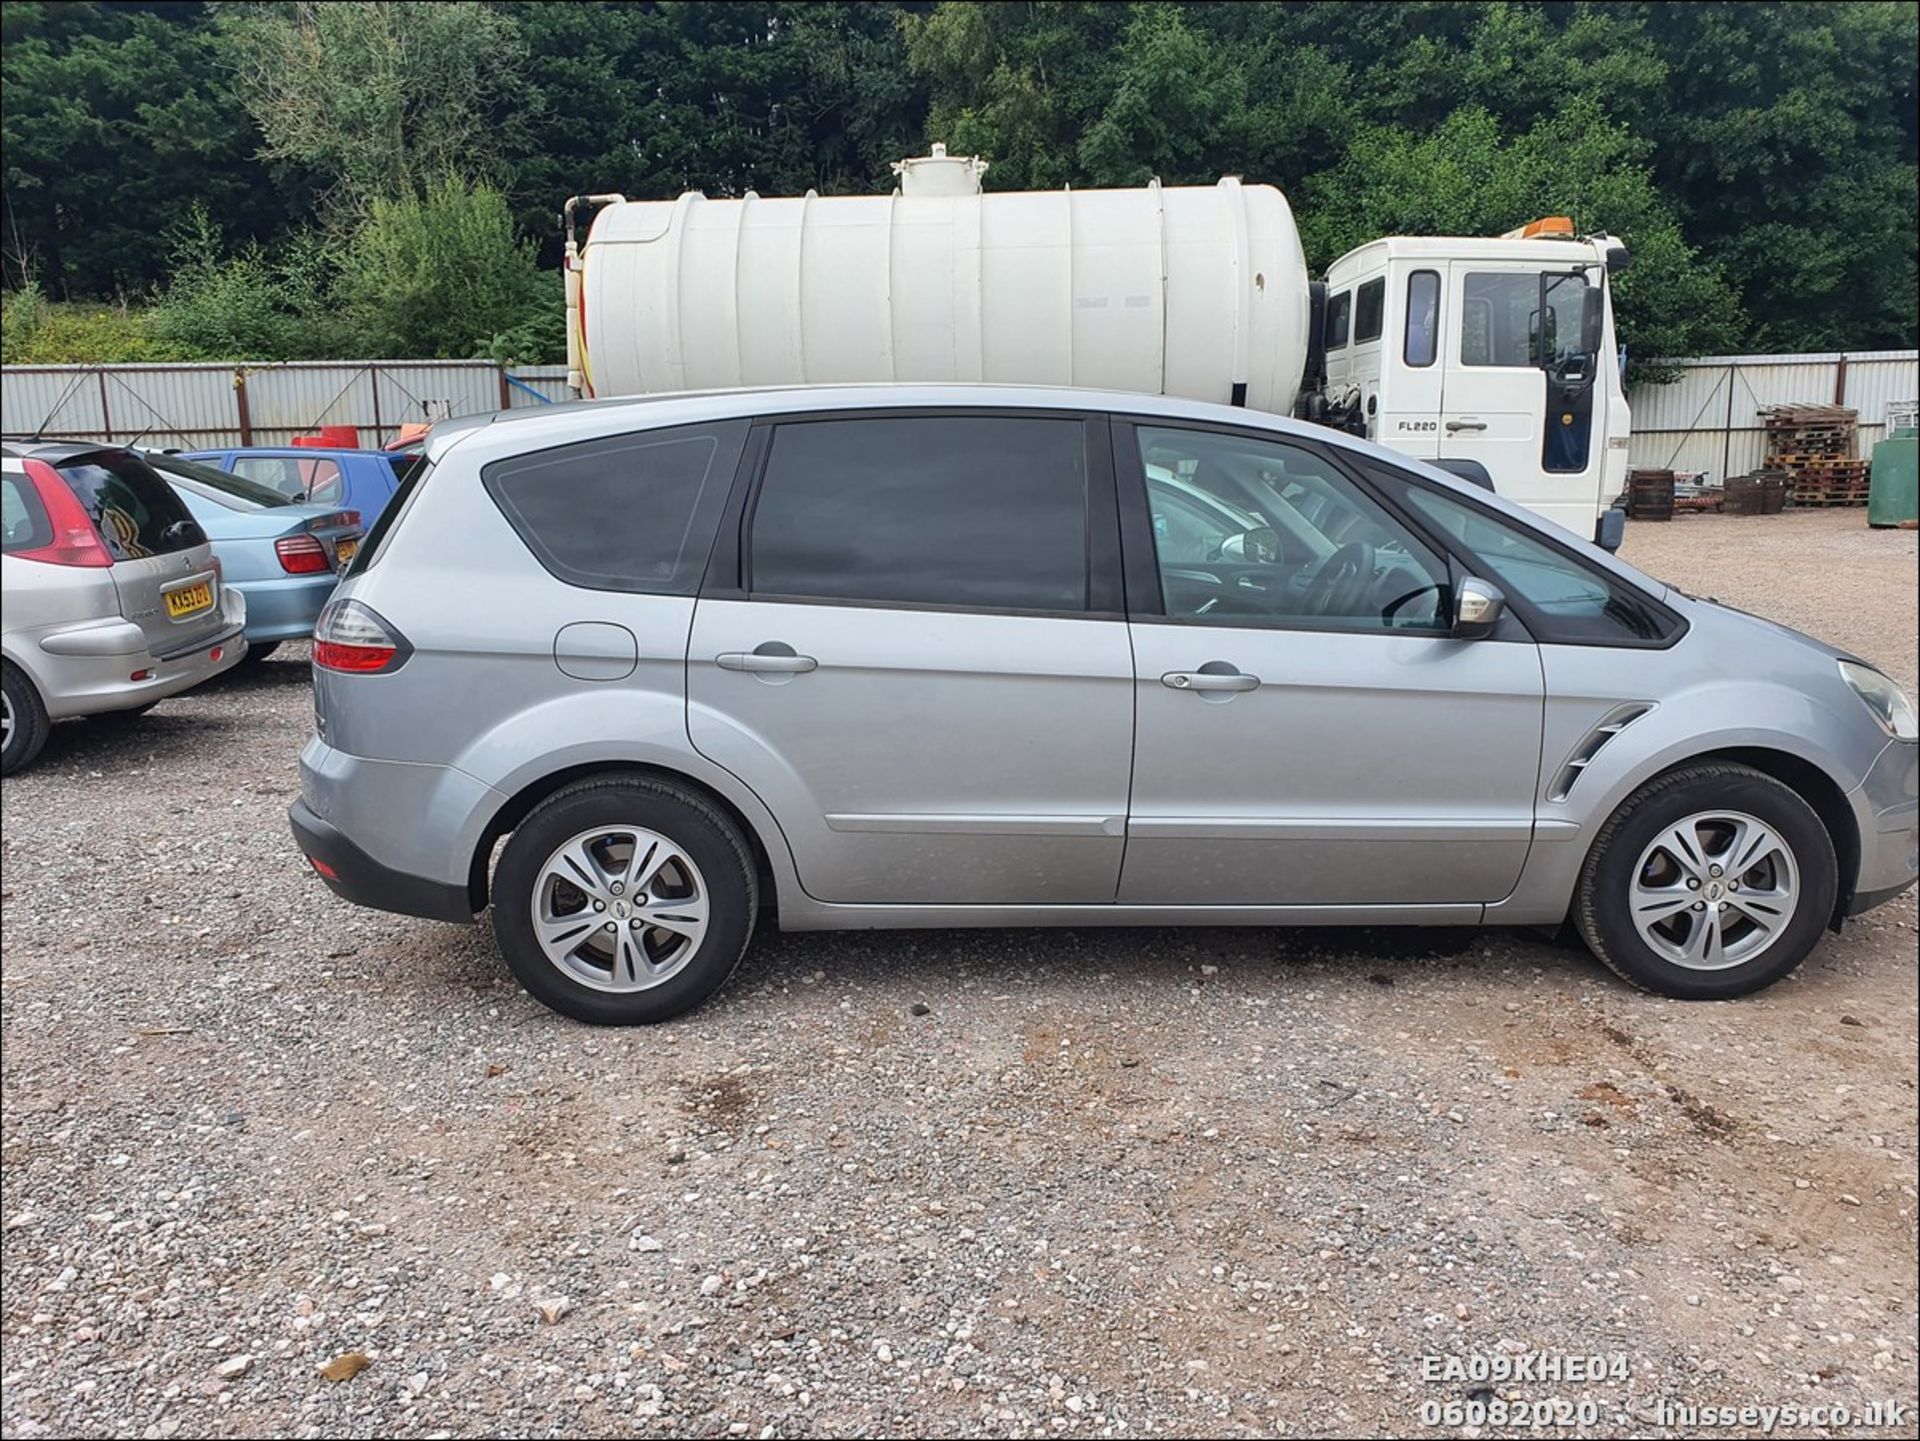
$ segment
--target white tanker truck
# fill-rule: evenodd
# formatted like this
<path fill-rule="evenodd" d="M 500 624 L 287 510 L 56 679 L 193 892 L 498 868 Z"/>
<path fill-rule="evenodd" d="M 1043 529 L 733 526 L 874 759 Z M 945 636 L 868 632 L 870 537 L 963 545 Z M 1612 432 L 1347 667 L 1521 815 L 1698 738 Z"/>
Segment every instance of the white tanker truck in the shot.
<path fill-rule="evenodd" d="M 1349 251 L 1312 283 L 1290 207 L 1279 190 L 1226 177 L 1213 186 L 983 194 L 983 160 L 948 156 L 937 144 L 930 156 L 895 163 L 900 185 L 891 196 L 710 199 L 692 191 L 669 201 L 630 201 L 619 195 L 576 196 L 565 205 L 569 386 L 585 397 L 747 386 L 897 381 L 1056 384 L 1174 395 L 1306 417 L 1441 465 L 1610 548 L 1619 542 L 1629 427 L 1610 300 L 1609 275 L 1628 259 L 1618 239 L 1576 236 L 1570 219 L 1550 216 L 1497 238 L 1387 237 Z M 576 210 L 599 204 L 583 245 L 575 239 Z"/>

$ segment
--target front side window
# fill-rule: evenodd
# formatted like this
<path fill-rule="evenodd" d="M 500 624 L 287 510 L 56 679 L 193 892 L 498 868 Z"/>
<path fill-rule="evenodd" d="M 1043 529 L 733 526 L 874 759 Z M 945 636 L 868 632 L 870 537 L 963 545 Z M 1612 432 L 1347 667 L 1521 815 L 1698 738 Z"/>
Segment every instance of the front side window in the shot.
<path fill-rule="evenodd" d="M 1344 291 L 1328 298 L 1324 328 L 1325 348 L 1330 351 L 1347 346 L 1353 293 Z"/>
<path fill-rule="evenodd" d="M 752 517 L 748 585 L 754 595 L 976 609 L 1078 611 L 1087 609 L 1087 480 L 1085 426 L 1079 418 L 988 416 L 877 417 L 789 422 L 776 428 Z"/>
<path fill-rule="evenodd" d="M 748 427 L 744 420 L 607 437 L 492 462 L 481 471 L 485 488 L 539 562 L 561 581 L 586 588 L 654 594 L 691 595 L 697 591 Z M 382 515 L 356 561 L 379 551 L 386 518 L 400 508 L 418 485 L 417 471 Z"/>
<path fill-rule="evenodd" d="M 1384 276 L 1367 281 L 1359 286 L 1356 293 L 1353 328 L 1353 340 L 1357 344 L 1378 340 L 1383 333 L 1386 283 Z"/>
<path fill-rule="evenodd" d="M 1546 643 L 1660 645 L 1673 635 L 1678 624 L 1670 614 L 1624 582 L 1589 566 L 1509 521 L 1422 486 L 1395 481 L 1410 505 L 1460 544 L 1478 562 L 1476 568 L 1525 605 L 1537 639 Z"/>
<path fill-rule="evenodd" d="M 1431 367 L 1437 356 L 1440 275 L 1433 270 L 1413 271 L 1408 280 L 1406 324 L 1403 357 L 1406 365 L 1414 368 Z"/>
<path fill-rule="evenodd" d="M 1536 364 L 1539 293 L 1538 272 L 1467 273 L 1463 282 L 1460 357 L 1462 366 L 1533 368 Z"/>
<path fill-rule="evenodd" d="M 1143 425 L 1137 432 L 1166 616 L 1189 623 L 1284 628 L 1440 631 L 1448 624 L 1446 563 L 1333 465 L 1311 450 L 1276 440 Z"/>

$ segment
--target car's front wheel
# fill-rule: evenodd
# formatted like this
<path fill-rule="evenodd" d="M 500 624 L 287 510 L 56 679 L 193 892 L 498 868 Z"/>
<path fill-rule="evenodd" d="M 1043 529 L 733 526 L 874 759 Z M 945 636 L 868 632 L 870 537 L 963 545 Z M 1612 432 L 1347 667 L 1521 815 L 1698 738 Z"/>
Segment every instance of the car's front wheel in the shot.
<path fill-rule="evenodd" d="M 756 871 L 747 845 L 732 822 L 701 797 L 679 787 L 638 775 L 584 781 L 554 794 L 515 828 L 497 866 L 493 888 L 495 928 L 506 963 L 532 996 L 565 1015 L 595 1024 L 626 1025 L 664 1021 L 698 1006 L 727 980 L 746 951 L 757 907 Z"/>
<path fill-rule="evenodd" d="M 1645 989 L 1680 999 L 1723 999 L 1749 994 L 1794 971 L 1819 940 L 1837 903 L 1838 862 L 1822 820 L 1796 791 L 1750 766 L 1716 762 L 1691 765 L 1654 779 L 1626 800 L 1602 828 L 1583 868 L 1574 906 L 1574 921 L 1594 954 L 1623 978 Z"/>

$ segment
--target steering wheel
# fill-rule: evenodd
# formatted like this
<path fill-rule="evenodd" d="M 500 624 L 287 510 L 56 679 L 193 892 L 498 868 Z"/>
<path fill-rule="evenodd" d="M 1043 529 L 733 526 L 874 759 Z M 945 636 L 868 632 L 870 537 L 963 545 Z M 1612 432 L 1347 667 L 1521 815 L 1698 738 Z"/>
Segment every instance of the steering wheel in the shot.
<path fill-rule="evenodd" d="M 1375 550 L 1371 544 L 1355 541 L 1341 546 L 1323 561 L 1307 584 L 1302 606 L 1307 613 L 1322 616 L 1358 615 L 1375 577 Z"/>

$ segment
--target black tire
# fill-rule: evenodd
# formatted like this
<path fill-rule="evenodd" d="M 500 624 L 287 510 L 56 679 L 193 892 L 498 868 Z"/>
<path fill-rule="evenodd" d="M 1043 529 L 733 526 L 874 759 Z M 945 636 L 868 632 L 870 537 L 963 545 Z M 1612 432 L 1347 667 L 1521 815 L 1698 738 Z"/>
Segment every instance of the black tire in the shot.
<path fill-rule="evenodd" d="M 1729 999 L 1759 991 L 1792 972 L 1818 943 L 1834 912 L 1839 882 L 1835 845 L 1820 818 L 1796 791 L 1758 770 L 1735 763 L 1707 762 L 1687 766 L 1652 780 L 1627 799 L 1602 828 L 1588 856 L 1579 881 L 1572 919 L 1589 948 L 1609 969 L 1636 986 L 1671 998 L 1693 1000 Z M 1773 828 L 1790 852 L 1800 877 L 1797 908 L 1776 939 L 1747 961 L 1716 970 L 1691 969 L 1660 954 L 1642 937 L 1629 914 L 1628 899 L 1639 858 L 1663 831 L 1695 813 L 1717 809 L 1743 813 Z"/>
<path fill-rule="evenodd" d="M 757 910 L 757 875 L 751 852 L 735 825 L 705 799 L 671 784 L 637 775 L 582 781 L 560 791 L 539 806 L 512 832 L 495 872 L 492 891 L 495 933 L 506 964 L 531 996 L 564 1015 L 596 1025 L 658 1024 L 695 1008 L 723 986 L 746 952 Z M 670 978 L 648 989 L 623 992 L 599 991 L 563 973 L 545 954 L 535 934 L 532 911 L 537 881 L 548 858 L 571 838 L 595 826 L 636 825 L 655 831 L 683 849 L 698 868 L 708 893 L 709 926 L 696 951 Z"/>
<path fill-rule="evenodd" d="M 250 643 L 249 648 L 236 669 L 244 670 L 256 667 L 271 657 L 277 650 L 281 643 L 276 640 L 258 643 Z"/>
<path fill-rule="evenodd" d="M 43 703 L 30 679 L 11 662 L 0 662 L 0 677 L 11 722 L 4 746 L 0 748 L 0 776 L 11 775 L 31 764 L 41 752 L 50 730 L 50 722 Z"/>

